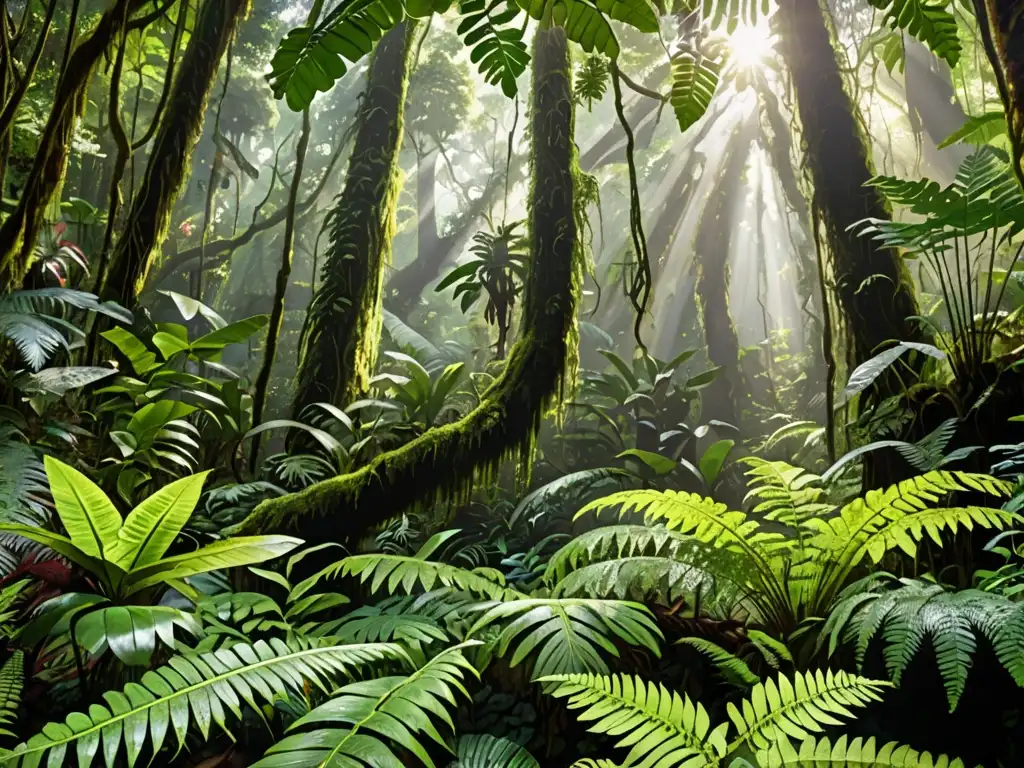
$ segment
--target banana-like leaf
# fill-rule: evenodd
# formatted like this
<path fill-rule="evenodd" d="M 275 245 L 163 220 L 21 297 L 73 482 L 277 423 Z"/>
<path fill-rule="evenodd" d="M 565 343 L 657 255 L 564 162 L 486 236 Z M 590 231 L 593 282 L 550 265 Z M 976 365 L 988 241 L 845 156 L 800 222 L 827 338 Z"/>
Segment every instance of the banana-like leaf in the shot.
<path fill-rule="evenodd" d="M 127 573 L 125 586 L 128 596 L 155 585 L 211 571 L 260 563 L 288 553 L 302 544 L 302 540 L 293 537 L 277 535 L 238 537 L 216 542 L 193 552 L 170 557 Z"/>
<path fill-rule="evenodd" d="M 104 559 L 116 544 L 122 524 L 122 518 L 106 494 L 86 476 L 77 470 L 50 456 L 44 456 L 44 462 L 57 512 L 70 538 L 72 544 L 89 557 Z"/>
<path fill-rule="evenodd" d="M 191 516 L 199 499 L 205 479 L 209 475 L 208 471 L 183 478 L 163 487 L 136 507 L 127 517 L 118 534 L 118 541 L 111 558 L 123 569 L 129 571 L 155 563 L 163 556 Z"/>

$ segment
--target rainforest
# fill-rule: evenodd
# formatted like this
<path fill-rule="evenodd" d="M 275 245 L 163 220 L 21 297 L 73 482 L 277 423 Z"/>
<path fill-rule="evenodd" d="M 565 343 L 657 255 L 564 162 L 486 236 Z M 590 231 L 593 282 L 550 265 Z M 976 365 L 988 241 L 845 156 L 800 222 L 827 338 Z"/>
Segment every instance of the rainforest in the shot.
<path fill-rule="evenodd" d="M 1019 0 L 0 0 L 0 768 L 786 768 L 1021 768 L 1024 764 L 1024 3 Z"/>

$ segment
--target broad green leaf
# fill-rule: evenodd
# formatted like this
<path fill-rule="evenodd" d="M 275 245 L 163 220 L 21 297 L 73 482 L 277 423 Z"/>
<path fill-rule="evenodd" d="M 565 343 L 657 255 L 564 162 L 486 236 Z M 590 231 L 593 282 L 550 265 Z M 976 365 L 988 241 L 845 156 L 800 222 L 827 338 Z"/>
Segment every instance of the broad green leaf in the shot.
<path fill-rule="evenodd" d="M 901 342 L 895 346 L 876 355 L 857 367 L 851 375 L 844 392 L 848 397 L 865 390 L 906 352 L 911 349 L 920 352 L 936 359 L 945 359 L 945 353 L 932 345 L 913 342 Z"/>
<path fill-rule="evenodd" d="M 640 461 L 654 471 L 657 475 L 666 475 L 674 471 L 677 465 L 673 460 L 660 454 L 639 449 L 628 449 L 618 454 L 616 458 L 632 457 Z"/>
<path fill-rule="evenodd" d="M 977 116 L 969 117 L 963 126 L 939 144 L 937 148 L 942 149 L 959 143 L 976 144 L 987 144 L 995 138 L 1005 135 L 1007 131 L 1006 117 L 1002 111 L 994 111 Z"/>
<path fill-rule="evenodd" d="M 735 445 L 734 440 L 724 439 L 713 443 L 704 453 L 699 462 L 700 471 L 710 488 L 714 485 L 722 469 L 729 454 Z"/>
<path fill-rule="evenodd" d="M 244 342 L 267 325 L 270 319 L 269 315 L 259 315 L 235 322 L 196 339 L 192 344 L 193 351 L 218 351 L 229 345 Z"/>
<path fill-rule="evenodd" d="M 129 571 L 155 563 L 163 556 L 191 516 L 199 499 L 205 479 L 211 473 L 207 471 L 180 479 L 165 486 L 137 506 L 128 516 L 118 534 L 118 542 L 113 558 L 121 569 Z"/>
<path fill-rule="evenodd" d="M 130 332 L 122 328 L 114 328 L 99 334 L 105 339 L 110 342 L 127 357 L 135 373 L 142 375 L 159 366 L 155 355 L 146 345 Z"/>
<path fill-rule="evenodd" d="M 106 494 L 86 476 L 77 470 L 50 456 L 44 456 L 44 464 L 57 512 L 73 544 L 87 556 L 102 559 L 117 542 L 118 533 L 122 525 L 122 518 Z"/>
<path fill-rule="evenodd" d="M 173 579 L 181 579 L 210 571 L 256 564 L 284 555 L 303 543 L 300 539 L 279 535 L 237 537 L 213 543 L 196 551 L 167 558 L 150 565 L 129 572 L 126 580 L 128 594 L 133 594 L 146 588 Z"/>
<path fill-rule="evenodd" d="M 704 117 L 718 88 L 722 63 L 720 59 L 699 51 L 683 50 L 673 57 L 671 66 L 672 76 L 672 84 L 670 102 L 676 115 L 681 131 L 686 131 Z"/>

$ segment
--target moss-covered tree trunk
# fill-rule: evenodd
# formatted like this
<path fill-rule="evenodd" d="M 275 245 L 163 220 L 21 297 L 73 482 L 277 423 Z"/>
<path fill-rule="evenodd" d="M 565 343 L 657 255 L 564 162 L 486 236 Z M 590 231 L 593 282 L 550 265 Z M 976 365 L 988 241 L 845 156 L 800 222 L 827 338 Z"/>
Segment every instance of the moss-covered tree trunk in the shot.
<path fill-rule="evenodd" d="M 166 110 L 155 139 L 142 183 L 129 211 L 123 233 L 112 254 L 103 289 L 105 297 L 119 301 L 125 306 L 132 306 L 145 284 L 155 254 L 166 236 L 173 208 L 188 178 L 191 157 L 201 137 L 208 98 L 216 80 L 220 62 L 236 29 L 248 11 L 249 0 L 205 0 L 183 58 Z"/>
<path fill-rule="evenodd" d="M 458 422 L 434 428 L 402 448 L 381 455 L 361 470 L 320 483 L 302 492 L 263 503 L 238 528 L 239 533 L 291 529 L 334 540 L 350 539 L 411 507 L 465 494 L 483 478 L 494 478 L 502 459 L 518 456 L 528 461 L 542 415 L 574 376 L 578 335 L 577 310 L 582 281 L 582 255 L 579 251 L 579 211 L 575 205 L 574 186 L 576 172 L 570 63 L 566 35 L 560 27 L 540 28 L 534 40 L 531 162 L 533 175 L 529 214 L 532 266 L 522 306 L 523 337 L 513 348 L 504 370 L 474 411 Z"/>
<path fill-rule="evenodd" d="M 703 417 L 721 420 L 738 427 L 741 409 L 736 399 L 746 391 L 739 363 L 740 346 L 729 303 L 730 272 L 728 262 L 734 219 L 733 211 L 737 193 L 743 189 L 741 181 L 755 136 L 752 122 L 748 121 L 727 142 L 715 184 L 700 219 L 695 240 L 695 259 L 697 274 L 695 291 L 699 317 L 710 363 L 723 369 L 718 382 L 705 392 Z"/>
<path fill-rule="evenodd" d="M 357 121 L 356 135 L 343 189 L 331 213 L 329 245 L 321 275 L 320 288 L 311 303 L 298 374 L 295 414 L 314 402 L 323 401 L 344 406 L 367 388 L 376 361 L 382 318 L 382 291 L 385 270 L 390 258 L 397 199 L 400 190 L 398 158 L 403 136 L 404 106 L 412 55 L 415 21 L 403 22 L 384 35 L 373 53 L 366 87 Z"/>
<path fill-rule="evenodd" d="M 892 215 L 880 191 L 866 185 L 872 174 L 869 147 L 844 84 L 826 16 L 817 0 L 779 0 L 780 49 L 792 77 L 808 165 L 814 188 L 814 202 L 820 215 L 835 277 L 838 302 L 844 314 L 851 341 L 852 363 L 868 360 L 887 340 L 924 341 L 923 331 L 907 317 L 919 314 L 913 284 L 897 252 L 850 230 L 851 225 L 868 217 L 884 219 Z"/>
<path fill-rule="evenodd" d="M 101 16 L 91 35 L 78 45 L 57 85 L 52 110 L 40 136 L 39 147 L 16 209 L 0 224 L 0 290 L 10 290 L 20 284 L 27 272 L 36 236 L 42 224 L 46 210 L 62 186 L 68 163 L 72 139 L 78 119 L 85 109 L 89 83 L 96 68 L 110 44 L 118 39 L 132 11 L 144 4 L 139 0 L 118 0 Z"/>

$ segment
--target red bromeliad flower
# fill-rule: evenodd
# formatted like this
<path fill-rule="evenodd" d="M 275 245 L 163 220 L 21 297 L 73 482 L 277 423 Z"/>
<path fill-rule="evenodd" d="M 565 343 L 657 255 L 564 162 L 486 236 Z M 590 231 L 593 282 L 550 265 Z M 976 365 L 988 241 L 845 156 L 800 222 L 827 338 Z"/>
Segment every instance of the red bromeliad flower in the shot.
<path fill-rule="evenodd" d="M 195 227 L 192 221 L 188 219 L 182 222 L 179 228 L 182 233 L 187 237 L 191 237 L 194 232 Z"/>

